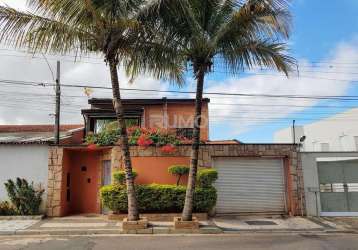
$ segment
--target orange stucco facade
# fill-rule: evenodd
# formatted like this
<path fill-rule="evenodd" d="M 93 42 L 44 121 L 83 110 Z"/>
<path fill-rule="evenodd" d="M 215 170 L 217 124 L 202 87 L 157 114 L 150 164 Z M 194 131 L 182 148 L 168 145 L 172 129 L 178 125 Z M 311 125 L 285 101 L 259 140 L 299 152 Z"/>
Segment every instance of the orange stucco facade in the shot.
<path fill-rule="evenodd" d="M 62 169 L 61 196 L 61 208 L 60 215 L 63 216 L 74 214 L 82 214 L 101 213 L 101 205 L 99 201 L 99 190 L 103 182 L 103 162 L 110 160 L 110 155 L 107 150 L 89 150 L 86 148 L 75 148 L 73 149 L 65 149 L 63 153 Z M 132 164 L 133 168 L 138 174 L 136 180 L 136 184 L 150 184 L 154 183 L 161 184 L 176 184 L 177 178 L 168 172 L 168 168 L 172 165 L 189 165 L 190 157 L 174 156 L 150 157 L 132 157 Z M 187 176 L 183 176 L 180 182 L 181 185 L 186 185 L 187 181 Z M 112 174 L 118 169 L 112 167 Z"/>
<path fill-rule="evenodd" d="M 173 165 L 185 165 L 189 166 L 190 161 L 190 157 L 176 157 L 132 157 L 132 162 L 133 168 L 137 173 L 138 175 L 136 179 L 136 184 L 150 184 L 154 183 L 159 184 L 176 184 L 177 178 L 169 173 L 168 172 L 168 168 Z M 187 185 L 187 176 L 182 176 L 180 183 L 182 185 Z"/>

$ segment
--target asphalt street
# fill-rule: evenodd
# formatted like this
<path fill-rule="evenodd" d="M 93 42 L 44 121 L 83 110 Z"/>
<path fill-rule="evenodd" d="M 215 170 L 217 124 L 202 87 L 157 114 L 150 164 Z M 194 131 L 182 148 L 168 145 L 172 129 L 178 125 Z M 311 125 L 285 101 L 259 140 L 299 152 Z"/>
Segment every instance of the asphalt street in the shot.
<path fill-rule="evenodd" d="M 276 249 L 281 250 L 293 249 L 297 250 L 302 249 L 319 250 L 342 249 L 358 249 L 358 235 L 351 234 L 337 235 L 304 235 L 300 234 L 292 235 L 273 235 L 252 234 L 248 235 L 201 235 L 197 236 L 193 235 L 179 236 L 172 235 L 164 236 L 72 236 L 74 237 L 46 236 L 28 237 L 24 236 L 0 237 L 0 250 L 63 250 L 110 250 L 114 249 L 137 250 L 143 249 L 152 250 L 170 249 L 171 250 L 185 250 L 190 249 L 201 250 L 240 249 Z"/>

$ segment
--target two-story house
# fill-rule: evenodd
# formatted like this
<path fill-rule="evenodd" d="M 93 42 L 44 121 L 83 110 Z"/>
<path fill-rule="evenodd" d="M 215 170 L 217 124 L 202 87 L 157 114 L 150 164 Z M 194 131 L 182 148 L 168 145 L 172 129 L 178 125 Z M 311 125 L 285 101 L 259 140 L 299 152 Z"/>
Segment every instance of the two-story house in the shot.
<path fill-rule="evenodd" d="M 191 138 L 193 130 L 195 105 L 195 99 L 171 99 L 163 98 L 161 99 L 126 99 L 122 100 L 124 107 L 127 126 L 136 126 L 148 128 L 163 128 L 173 130 L 176 134 Z M 115 112 L 113 108 L 112 99 L 98 99 L 94 98 L 87 101 L 91 105 L 90 109 L 82 109 L 82 115 L 84 116 L 86 133 L 91 132 L 97 133 L 102 130 L 105 124 L 116 120 Z M 208 107 L 209 99 L 203 99 L 201 123 L 201 140 L 206 142 L 209 138 L 209 122 Z"/>

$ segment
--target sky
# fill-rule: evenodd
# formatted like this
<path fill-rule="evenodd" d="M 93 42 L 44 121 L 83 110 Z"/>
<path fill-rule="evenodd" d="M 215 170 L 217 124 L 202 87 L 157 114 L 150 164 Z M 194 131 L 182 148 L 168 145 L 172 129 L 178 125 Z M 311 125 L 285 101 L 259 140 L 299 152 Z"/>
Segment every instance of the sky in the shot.
<path fill-rule="evenodd" d="M 224 69 L 217 68 L 206 78 L 205 92 L 209 93 L 216 92 L 258 94 L 332 96 L 343 95 L 358 96 L 358 0 L 297 0 L 292 3 L 291 10 L 293 17 L 292 35 L 288 42 L 290 53 L 298 62 L 298 72 L 294 72 L 287 78 L 279 73 L 256 69 L 233 76 L 226 73 Z M 293 99 L 281 98 L 204 95 L 210 98 L 210 139 L 237 139 L 244 142 L 272 142 L 274 132 L 291 125 L 294 118 L 297 125 L 307 124 L 353 107 L 358 107 L 358 101 L 332 101 L 312 99 Z M 31 56 L 23 50 L 17 50 L 1 45 L 0 50 L 0 80 L 30 81 L 52 83 L 57 60 L 61 60 L 61 83 L 66 84 L 73 84 L 110 86 L 109 72 L 102 59 L 94 55 L 76 62 L 73 55 L 62 56 L 50 55 L 41 55 Z M 54 97 L 54 89 L 49 87 L 17 86 L 0 82 L 0 124 L 44 124 L 53 123 Z M 82 89 L 62 88 L 62 107 L 61 118 L 63 123 L 83 123 L 79 109 L 87 107 L 87 97 Z M 171 90 L 179 89 L 167 83 L 147 76 L 140 76 L 131 84 L 122 69 L 120 71 L 120 83 L 123 88 L 133 88 Z M 133 91 L 124 91 L 122 97 L 130 98 L 193 97 L 186 94 L 140 93 Z M 15 8 L 26 10 L 26 0 L 0 0 L 0 4 L 7 4 Z M 112 91 L 93 89 L 92 97 L 110 97 Z M 195 83 L 188 73 L 186 86 L 178 90 L 194 91 Z M 353 117 L 347 117 L 347 122 Z"/>

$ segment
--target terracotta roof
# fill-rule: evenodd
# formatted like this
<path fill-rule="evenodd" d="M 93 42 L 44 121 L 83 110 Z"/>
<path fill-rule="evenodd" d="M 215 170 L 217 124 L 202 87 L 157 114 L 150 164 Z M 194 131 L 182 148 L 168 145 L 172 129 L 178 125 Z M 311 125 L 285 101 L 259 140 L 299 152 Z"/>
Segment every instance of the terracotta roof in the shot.
<path fill-rule="evenodd" d="M 54 125 L 0 125 L 0 133 L 8 133 L 27 132 L 53 132 L 54 128 Z M 69 124 L 67 125 L 61 125 L 60 127 L 60 131 L 63 132 L 67 131 L 84 127 L 84 125 L 80 124 Z"/>
<path fill-rule="evenodd" d="M 0 125 L 0 144 L 47 144 L 52 142 L 54 138 L 54 125 Z M 80 130 L 84 128 L 84 126 L 80 124 L 72 124 L 68 125 L 60 125 L 60 140 L 65 139 L 70 137 L 76 131 Z"/>

